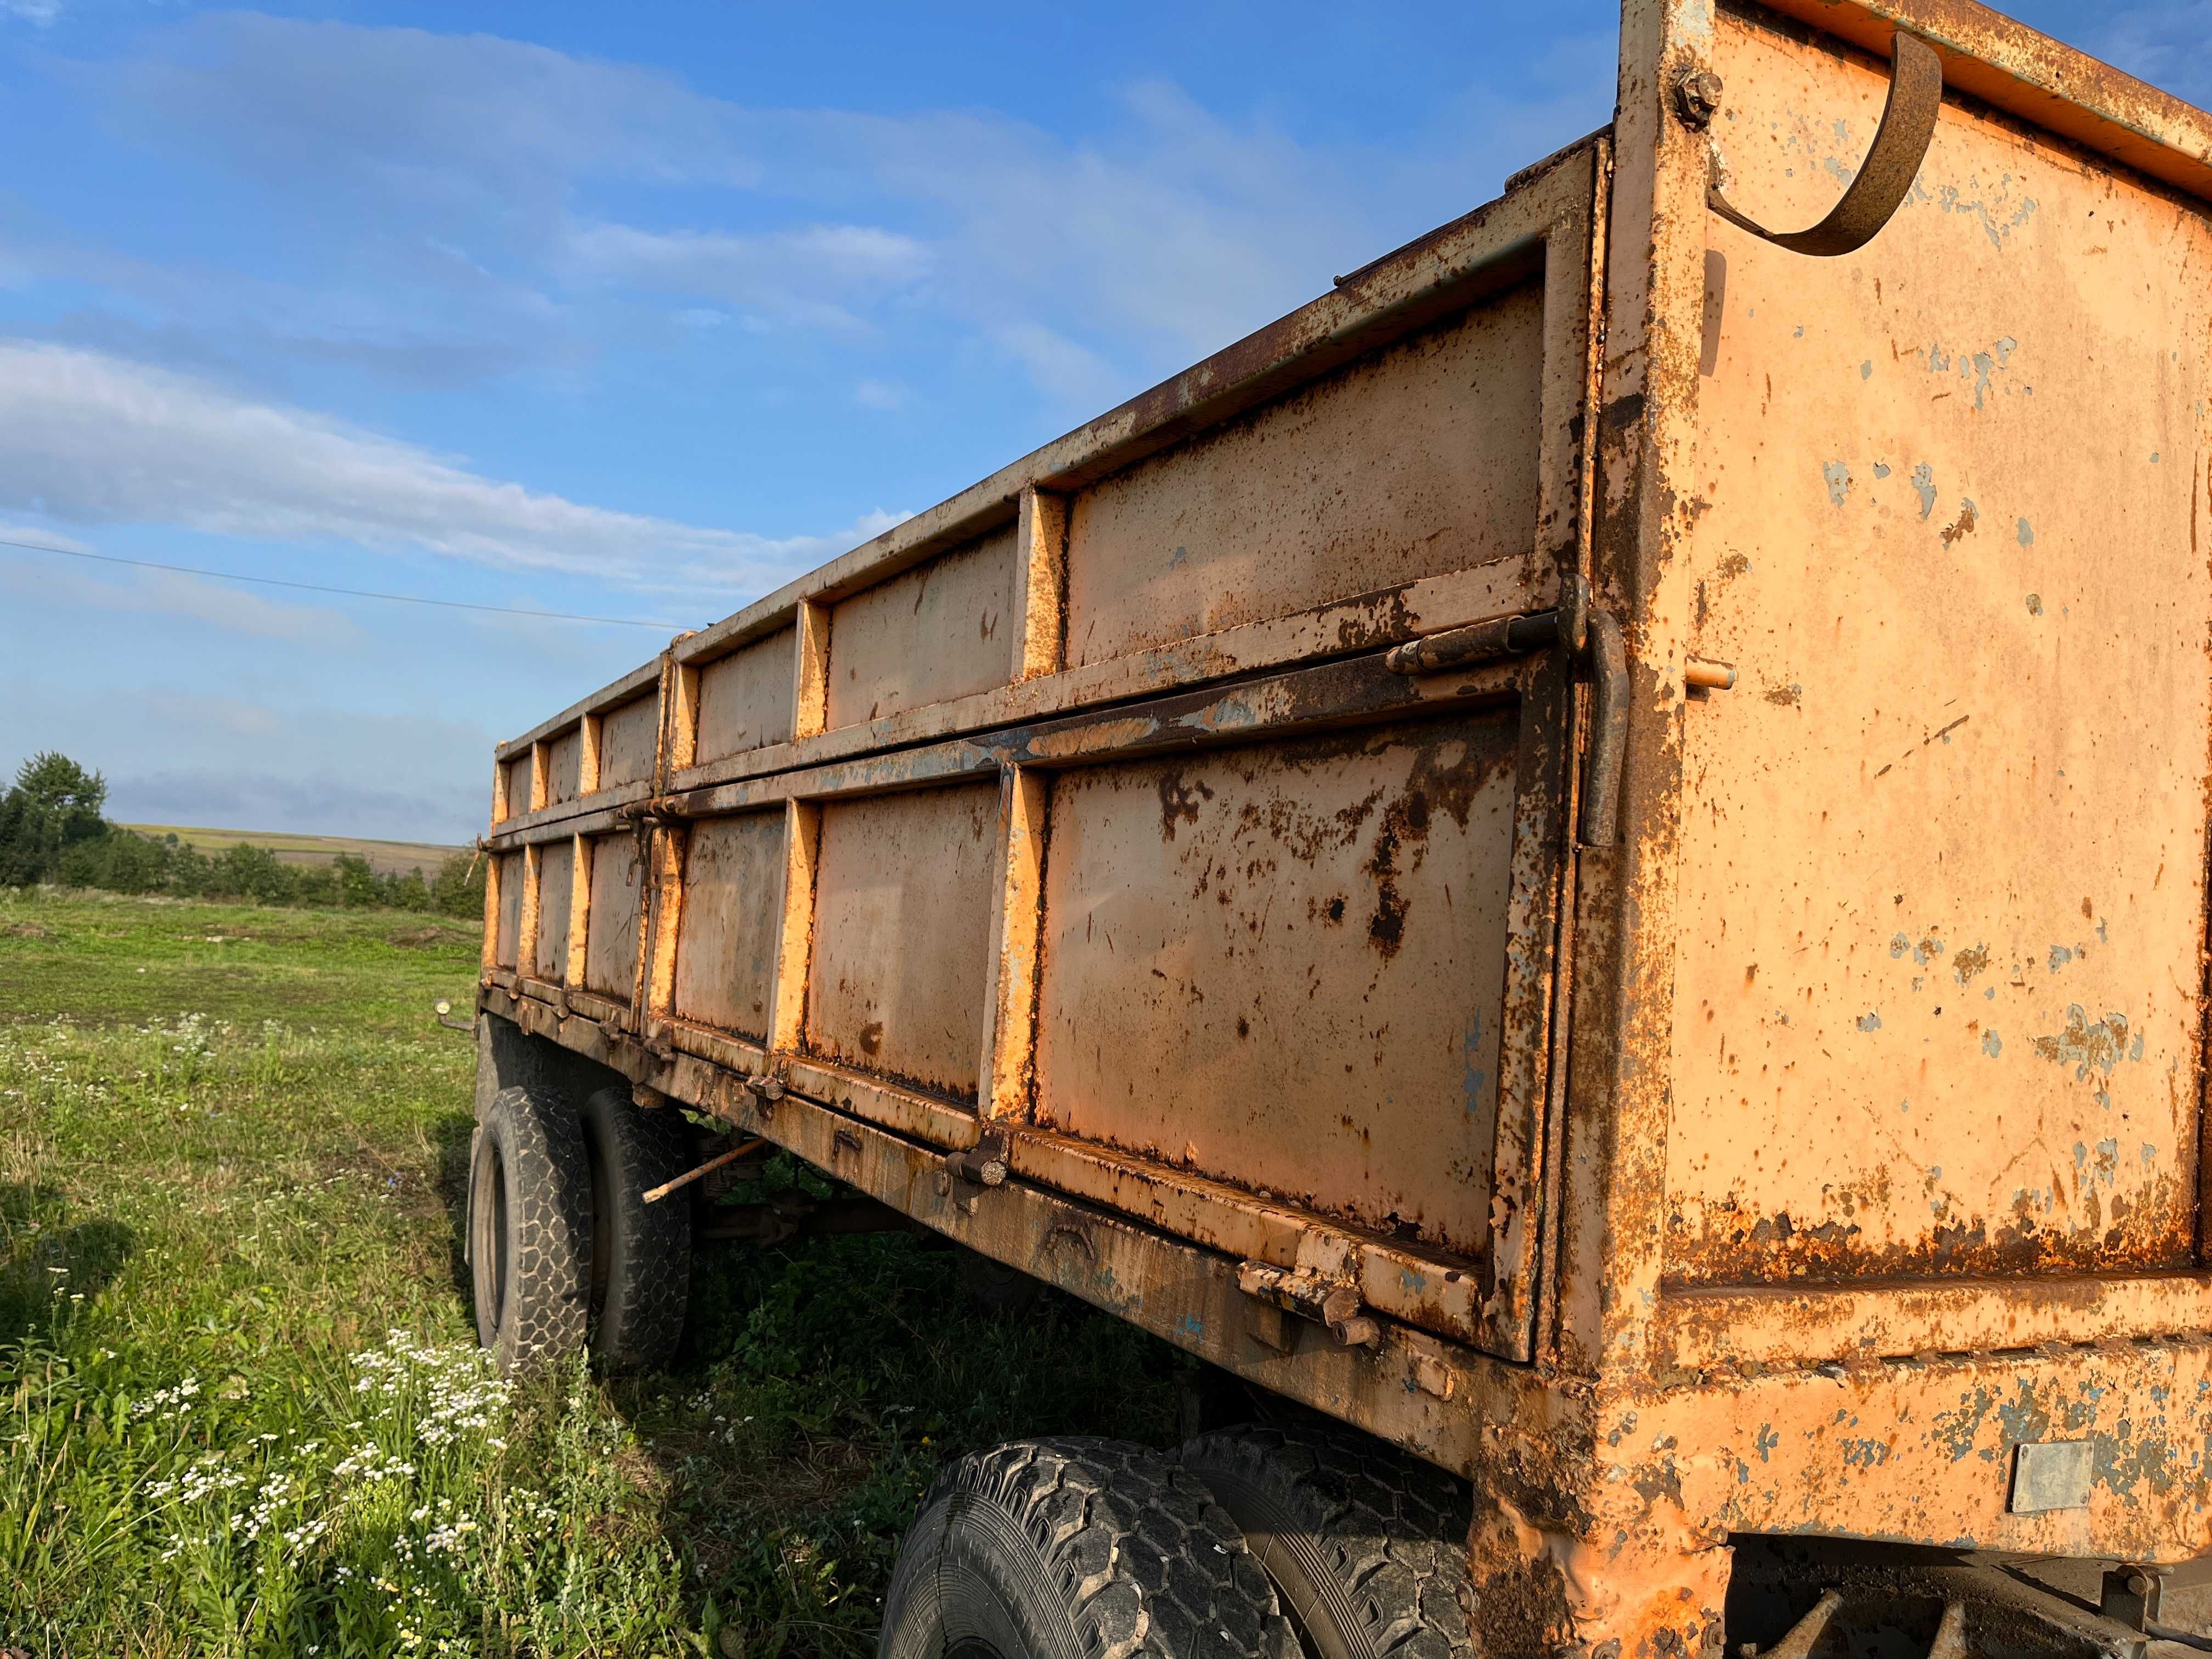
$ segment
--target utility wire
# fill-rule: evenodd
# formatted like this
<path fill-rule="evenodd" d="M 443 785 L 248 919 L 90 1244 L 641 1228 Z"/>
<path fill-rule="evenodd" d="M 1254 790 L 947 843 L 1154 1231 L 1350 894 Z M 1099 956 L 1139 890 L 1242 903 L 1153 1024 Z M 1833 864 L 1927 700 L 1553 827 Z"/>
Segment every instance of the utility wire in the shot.
<path fill-rule="evenodd" d="M 647 628 L 671 633 L 683 630 L 684 624 L 645 620 L 578 615 L 337 587 L 286 580 L 240 574 L 0 538 L 0 546 L 104 562 L 191 574 L 226 581 L 258 584 L 342 596 L 538 618 Z"/>

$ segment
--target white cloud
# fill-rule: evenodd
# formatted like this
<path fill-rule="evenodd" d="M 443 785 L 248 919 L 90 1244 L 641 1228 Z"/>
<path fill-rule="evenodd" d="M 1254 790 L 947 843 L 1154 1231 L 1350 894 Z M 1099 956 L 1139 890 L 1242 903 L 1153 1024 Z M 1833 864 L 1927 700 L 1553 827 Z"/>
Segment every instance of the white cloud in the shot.
<path fill-rule="evenodd" d="M 173 616 L 248 637 L 326 647 L 349 645 L 359 640 L 360 630 L 346 616 L 326 607 L 280 602 L 185 574 L 168 571 L 142 571 L 116 580 L 105 580 L 67 559 L 43 560 L 0 549 L 0 587 L 52 605 L 78 606 L 103 611 Z M 48 538 L 52 544 L 67 538 Z"/>
<path fill-rule="evenodd" d="M 589 575 L 644 588 L 757 592 L 873 535 L 905 515 L 874 511 L 842 534 L 769 538 L 597 507 L 483 476 L 455 459 L 296 409 L 244 398 L 208 381 L 102 354 L 23 341 L 0 341 L 0 506 L 81 524 L 153 523 L 283 543 L 345 542 L 372 549 L 417 548 L 487 564 Z"/>
<path fill-rule="evenodd" d="M 1118 119 L 1078 142 L 990 112 L 872 113 L 750 107 L 700 94 L 676 76 L 503 40 L 229 13 L 200 15 L 152 34 L 137 57 L 69 70 L 113 124 L 266 185 L 302 234 L 349 239 L 410 312 L 356 319 L 344 341 L 357 350 L 444 314 L 465 337 L 565 338 L 604 325 L 575 307 L 594 296 L 657 297 L 672 328 L 696 325 L 704 301 L 784 325 L 845 330 L 920 319 L 1009 354 L 1064 414 L 1086 414 L 1325 290 L 1331 277 L 1480 203 L 1507 173 L 1606 119 L 1613 82 L 1607 41 L 1565 42 L 1532 78 L 1571 94 L 1471 92 L 1416 141 L 1385 147 L 1302 142 L 1264 122 L 1225 120 L 1165 82 L 1127 88 Z"/>
<path fill-rule="evenodd" d="M 567 246 L 572 268 L 590 278 L 661 294 L 714 300 L 808 325 L 857 328 L 860 321 L 843 304 L 824 298 L 863 299 L 912 285 L 929 270 L 930 251 L 914 237 L 866 225 L 818 225 L 758 235 L 693 231 L 655 233 L 622 224 L 605 223 L 577 228 Z"/>
<path fill-rule="evenodd" d="M 854 402 L 860 406 L 885 412 L 897 412 L 906 409 L 910 400 L 910 393 L 902 384 L 866 378 L 855 386 L 853 395 Z"/>
<path fill-rule="evenodd" d="M 0 14 L 22 20 L 40 27 L 50 25 L 59 16 L 64 8 L 59 0 L 0 0 Z"/>
<path fill-rule="evenodd" d="M 493 735 L 470 724 L 415 714 L 367 714 L 297 699 L 278 703 L 172 685 L 108 686 L 99 697 L 43 678 L 0 681 L 10 714 L 9 740 L 0 740 L 0 766 L 9 776 L 21 757 L 40 748 L 56 748 L 104 771 L 111 784 L 107 814 L 120 820 L 457 842 L 481 833 L 488 816 Z"/>
<path fill-rule="evenodd" d="M 2105 19 L 2100 33 L 2089 42 L 2090 49 L 2118 67 L 2201 106 L 2212 103 L 2212 67 L 2208 67 L 2204 47 L 2212 36 L 2212 0 L 2184 0 L 2183 3 L 2131 7 L 2114 11 Z"/>
<path fill-rule="evenodd" d="M 0 523 L 0 542 L 21 544 L 32 547 L 55 548 L 79 553 L 89 553 L 95 550 L 85 543 L 49 529 L 31 526 Z"/>

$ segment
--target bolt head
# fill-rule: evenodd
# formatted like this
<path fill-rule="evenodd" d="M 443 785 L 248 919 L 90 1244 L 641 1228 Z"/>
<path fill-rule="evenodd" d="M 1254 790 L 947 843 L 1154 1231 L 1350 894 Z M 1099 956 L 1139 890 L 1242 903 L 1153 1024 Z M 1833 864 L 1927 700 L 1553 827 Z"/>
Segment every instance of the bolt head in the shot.
<path fill-rule="evenodd" d="M 2135 1573 L 2127 1577 L 2126 1585 L 2129 1592 L 2138 1596 L 2147 1595 L 2152 1587 L 2152 1582 L 2148 1576 L 2141 1573 Z"/>
<path fill-rule="evenodd" d="M 1685 125 L 1699 131 L 1710 125 L 1721 104 L 1723 91 L 1722 78 L 1711 70 L 1686 70 L 1675 82 L 1674 91 L 1675 112 Z"/>

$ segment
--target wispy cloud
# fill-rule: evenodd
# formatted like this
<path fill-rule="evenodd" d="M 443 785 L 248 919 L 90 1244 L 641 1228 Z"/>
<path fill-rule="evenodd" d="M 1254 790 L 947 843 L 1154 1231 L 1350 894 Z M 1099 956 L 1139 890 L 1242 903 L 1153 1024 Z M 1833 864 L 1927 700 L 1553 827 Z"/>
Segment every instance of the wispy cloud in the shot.
<path fill-rule="evenodd" d="M 675 76 L 499 39 L 222 12 L 154 31 L 133 55 L 65 69 L 114 126 L 270 190 L 298 234 L 345 243 L 345 267 L 376 280 L 343 292 L 347 324 L 324 328 L 332 350 L 404 347 L 421 338 L 574 341 L 606 325 L 591 308 L 611 296 L 659 307 L 673 331 L 720 307 L 785 325 L 840 330 L 923 315 L 1008 358 L 1054 406 L 1127 392 L 1326 289 L 1330 276 L 1480 202 L 1509 170 L 1604 120 L 1613 85 L 1607 41 L 1570 40 L 1539 82 L 1573 91 L 1470 92 L 1417 145 L 1301 142 L 1260 120 L 1226 120 L 1164 81 L 1128 86 L 1108 129 L 1073 140 L 990 112 L 869 112 L 751 107 L 701 94 Z M 133 285 L 174 277 L 116 271 Z"/>
<path fill-rule="evenodd" d="M 493 733 L 465 722 L 416 714 L 366 713 L 325 705 L 308 696 L 277 702 L 201 691 L 180 684 L 108 688 L 98 697 L 42 678 L 0 680 L 15 744 L 0 737 L 0 768 L 9 773 L 30 747 L 55 747 L 100 766 L 110 779 L 109 813 L 121 820 L 461 842 L 482 831 L 488 807 Z"/>
<path fill-rule="evenodd" d="M 246 637 L 325 647 L 352 645 L 362 637 L 358 627 L 343 613 L 327 607 L 283 602 L 179 572 L 139 571 L 120 580 L 105 580 L 64 559 L 46 560 L 0 547 L 0 588 L 52 604 L 81 607 L 108 614 L 130 613 L 174 617 Z M 45 539 L 50 546 L 66 539 L 48 535 Z"/>
<path fill-rule="evenodd" d="M 2212 0 L 2183 0 L 2179 3 L 2118 8 L 2104 20 L 2100 31 L 2087 40 L 2089 49 L 2123 70 L 2201 106 L 2212 106 L 2212 64 L 2208 64 L 2205 46 L 2212 38 Z"/>
<path fill-rule="evenodd" d="M 653 232 L 614 222 L 576 228 L 567 244 L 570 268 L 580 276 L 663 295 L 713 300 L 804 324 L 841 328 L 859 328 L 860 320 L 848 305 L 915 285 L 930 269 L 930 250 L 917 238 L 862 225 L 815 225 L 753 236 L 702 231 Z"/>
<path fill-rule="evenodd" d="M 84 525 L 154 523 L 281 543 L 343 542 L 372 549 L 413 548 L 507 568 L 568 572 L 643 587 L 756 592 L 887 527 L 903 515 L 873 512 L 841 534 L 772 538 L 600 508 L 482 475 L 459 460 L 297 409 L 245 398 L 210 381 L 99 353 L 21 341 L 0 343 L 0 506 Z"/>

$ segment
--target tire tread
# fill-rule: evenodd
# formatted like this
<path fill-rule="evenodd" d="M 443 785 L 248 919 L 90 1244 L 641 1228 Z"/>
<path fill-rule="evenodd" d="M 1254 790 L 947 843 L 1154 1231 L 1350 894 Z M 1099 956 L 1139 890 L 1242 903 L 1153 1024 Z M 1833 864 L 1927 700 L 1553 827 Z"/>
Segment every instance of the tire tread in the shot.
<path fill-rule="evenodd" d="M 1260 1495 L 1279 1525 L 1309 1542 L 1304 1559 L 1334 1582 L 1322 1585 L 1323 1606 L 1340 1615 L 1339 1643 L 1356 1659 L 1472 1659 L 1478 1651 L 1468 1620 L 1473 1589 L 1466 1551 L 1471 1504 L 1466 1488 L 1448 1474 L 1362 1435 L 1328 1425 L 1297 1424 L 1249 1425 L 1200 1434 L 1182 1449 L 1183 1467 L 1229 1489 Z"/>

